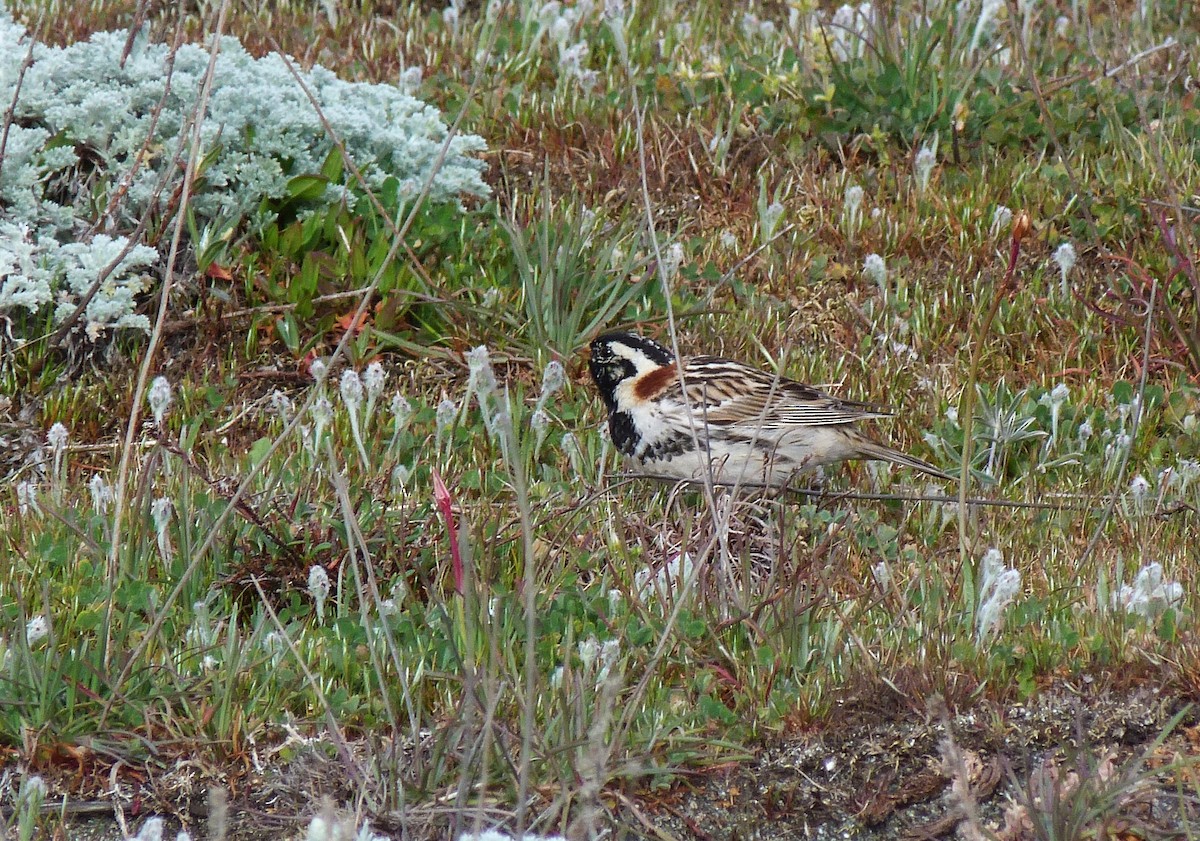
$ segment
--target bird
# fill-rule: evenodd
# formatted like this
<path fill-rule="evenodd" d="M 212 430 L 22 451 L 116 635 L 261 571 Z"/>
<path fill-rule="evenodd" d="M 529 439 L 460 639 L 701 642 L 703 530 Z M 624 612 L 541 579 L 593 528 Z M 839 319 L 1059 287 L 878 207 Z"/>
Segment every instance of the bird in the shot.
<path fill-rule="evenodd" d="M 956 479 L 926 461 L 874 441 L 855 427 L 858 422 L 894 414 L 877 405 L 838 398 L 811 386 L 726 358 L 703 355 L 679 359 L 662 344 L 630 332 L 609 332 L 590 343 L 589 371 L 608 413 L 608 424 L 611 442 L 621 453 L 656 477 L 697 482 L 710 473 L 714 484 L 786 488 L 803 472 L 850 459 L 880 460 L 907 467 L 941 479 Z"/>

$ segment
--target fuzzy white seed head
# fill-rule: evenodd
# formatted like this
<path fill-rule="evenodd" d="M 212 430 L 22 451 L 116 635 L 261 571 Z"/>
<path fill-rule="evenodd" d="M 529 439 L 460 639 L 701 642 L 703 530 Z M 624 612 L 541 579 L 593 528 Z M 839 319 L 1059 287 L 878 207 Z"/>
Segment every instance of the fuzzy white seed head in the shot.
<path fill-rule="evenodd" d="M 1050 391 L 1050 400 L 1052 405 L 1060 406 L 1066 403 L 1069 398 L 1069 387 L 1063 383 L 1059 383 Z"/>
<path fill-rule="evenodd" d="M 886 589 L 889 585 L 891 581 L 891 570 L 886 561 L 880 561 L 872 567 L 872 576 L 879 587 Z"/>
<path fill-rule="evenodd" d="M 26 638 L 29 645 L 32 646 L 47 637 L 50 631 L 50 623 L 46 616 L 42 615 L 38 615 L 27 621 L 26 628 Z"/>
<path fill-rule="evenodd" d="M 324 381 L 328 372 L 328 366 L 323 360 L 317 359 L 312 361 L 309 367 L 310 374 L 315 382 L 320 383 Z"/>
<path fill-rule="evenodd" d="M 784 207 L 780 202 L 776 201 L 770 204 L 763 212 L 762 216 L 763 240 L 770 240 L 774 235 L 776 229 L 784 214 Z"/>
<path fill-rule="evenodd" d="M 1005 566 L 1000 551 L 993 547 L 986 552 L 981 563 L 981 585 L 979 603 L 976 620 L 976 640 L 982 643 L 1000 628 L 1004 612 L 1020 590 L 1021 574 L 1016 570 Z"/>
<path fill-rule="evenodd" d="M 536 446 L 540 447 L 546 436 L 549 424 L 549 417 L 543 409 L 536 409 L 530 417 L 530 428 L 534 431 Z"/>
<path fill-rule="evenodd" d="M 1065 284 L 1067 277 L 1075 266 L 1077 257 L 1074 246 L 1069 242 L 1063 242 L 1055 251 L 1053 255 L 1053 260 L 1058 266 L 1060 270 L 1062 282 Z"/>
<path fill-rule="evenodd" d="M 37 498 L 37 489 L 36 484 L 30 481 L 22 481 L 17 483 L 15 490 L 18 504 L 18 512 L 23 515 L 30 513 L 41 514 Z"/>
<path fill-rule="evenodd" d="M 1142 475 L 1138 473 L 1131 482 L 1130 487 L 1130 492 L 1135 502 L 1139 505 L 1143 505 L 1148 499 L 1150 494 L 1151 488 L 1150 482 Z"/>
<path fill-rule="evenodd" d="M 333 414 L 332 405 L 327 398 L 321 395 L 312 405 L 310 411 L 315 421 L 319 427 L 327 424 L 332 420 Z"/>
<path fill-rule="evenodd" d="M 681 243 L 676 242 L 670 245 L 663 257 L 662 269 L 664 278 L 668 283 L 674 280 L 684 260 L 684 250 Z"/>
<path fill-rule="evenodd" d="M 481 345 L 467 352 L 466 357 L 468 364 L 470 380 L 474 385 L 478 397 L 481 403 L 494 393 L 498 387 L 487 346 Z"/>
<path fill-rule="evenodd" d="M 994 210 L 991 223 L 990 234 L 992 238 L 995 238 L 1005 231 L 1009 229 L 1013 216 L 1011 209 L 1002 205 L 998 205 Z"/>
<path fill-rule="evenodd" d="M 1089 440 L 1093 433 L 1093 429 L 1090 423 L 1085 420 L 1078 426 L 1077 435 L 1079 440 L 1083 445 Z"/>
<path fill-rule="evenodd" d="M 65 447 L 68 440 L 68 432 L 65 426 L 60 422 L 56 422 L 47 433 L 47 441 L 56 457 Z"/>
<path fill-rule="evenodd" d="M 390 408 L 393 415 L 395 427 L 397 431 L 403 429 L 407 424 L 412 416 L 413 410 L 409 401 L 399 393 L 395 393 L 391 399 Z"/>
<path fill-rule="evenodd" d="M 727 229 L 722 231 L 719 237 L 719 242 L 722 248 L 729 250 L 734 249 L 737 245 L 737 236 L 731 231 Z"/>
<path fill-rule="evenodd" d="M 917 153 L 914 164 L 914 169 L 919 193 L 923 194 L 927 189 L 937 158 L 935 145 L 931 144 L 922 147 Z"/>
<path fill-rule="evenodd" d="M 864 196 L 864 189 L 860 186 L 856 184 L 847 187 L 844 193 L 844 210 L 849 215 L 855 215 L 860 212 Z"/>
<path fill-rule="evenodd" d="M 38 775 L 34 775 L 25 779 L 20 786 L 19 800 L 30 803 L 34 805 L 40 805 L 44 800 L 48 793 L 48 788 L 44 779 Z"/>
<path fill-rule="evenodd" d="M 163 496 L 155 499 L 152 503 L 151 508 L 151 514 L 154 524 L 156 532 L 160 534 L 164 533 L 170 521 L 172 506 L 171 501 Z"/>
<path fill-rule="evenodd" d="M 399 464 L 392 470 L 392 477 L 393 485 L 401 489 L 406 487 L 411 477 L 411 469 L 407 466 L 403 464 Z"/>
<path fill-rule="evenodd" d="M 547 398 L 561 389 L 565 382 L 565 371 L 561 363 L 556 360 L 549 362 L 544 370 L 541 391 L 541 396 L 543 401 Z"/>
<path fill-rule="evenodd" d="M 346 369 L 341 376 L 339 388 L 343 401 L 354 412 L 362 403 L 364 392 L 362 381 L 357 372 L 351 369 Z"/>
<path fill-rule="evenodd" d="M 317 611 L 318 621 L 323 621 L 326 601 L 330 592 L 330 580 L 325 568 L 319 565 L 315 565 L 310 568 L 307 584 L 309 594 L 313 598 Z"/>
<path fill-rule="evenodd" d="M 156 425 L 160 426 L 168 408 L 172 401 L 172 389 L 168 380 L 162 376 L 158 376 L 153 381 L 148 393 L 148 400 Z"/>
<path fill-rule="evenodd" d="M 385 386 L 386 380 L 386 373 L 381 363 L 376 360 L 368 366 L 364 374 L 363 379 L 368 398 L 373 401 L 378 399 L 381 395 Z"/>
<path fill-rule="evenodd" d="M 162 841 L 164 821 L 159 817 L 151 817 L 145 821 L 136 837 L 136 841 Z"/>
<path fill-rule="evenodd" d="M 290 421 L 293 414 L 294 408 L 291 399 L 283 392 L 276 388 L 271 395 L 271 404 L 273 409 L 283 422 L 286 423 Z"/>
<path fill-rule="evenodd" d="M 306 832 L 306 841 L 333 841 L 334 836 L 328 823 L 322 816 L 315 816 L 311 821 Z"/>
<path fill-rule="evenodd" d="M 453 422 L 458 410 L 457 404 L 451 398 L 447 397 L 441 400 L 437 406 L 435 415 L 436 421 L 436 426 L 439 436 L 445 433 L 449 428 Z"/>
<path fill-rule="evenodd" d="M 600 644 L 595 636 L 590 636 L 578 644 L 578 654 L 584 669 L 590 671 L 593 667 L 598 659 L 600 652 Z"/>
<path fill-rule="evenodd" d="M 862 273 L 864 278 L 882 289 L 886 289 L 887 283 L 887 273 L 886 264 L 884 258 L 878 254 L 872 253 L 865 258 Z"/>

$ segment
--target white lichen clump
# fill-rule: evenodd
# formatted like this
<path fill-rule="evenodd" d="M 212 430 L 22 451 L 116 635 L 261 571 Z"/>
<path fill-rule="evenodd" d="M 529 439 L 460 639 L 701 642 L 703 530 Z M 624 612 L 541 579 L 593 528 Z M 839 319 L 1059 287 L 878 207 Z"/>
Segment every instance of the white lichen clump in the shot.
<path fill-rule="evenodd" d="M 186 43 L 175 52 L 140 35 L 130 42 L 126 31 L 103 32 L 63 48 L 37 42 L 0 6 L 0 100 L 13 107 L 0 170 L 0 317 L 19 309 L 34 313 L 53 305 L 55 322 L 62 323 L 91 295 L 77 323 L 91 341 L 117 329 L 149 330 L 149 320 L 136 312 L 137 299 L 155 280 L 147 270 L 160 260 L 158 251 L 121 236 L 156 207 L 160 212 L 184 178 L 174 152 L 195 108 L 211 58 L 207 49 Z M 319 66 L 305 71 L 277 53 L 254 59 L 235 38 L 225 37 L 215 62 L 208 109 L 199 127 L 200 148 L 206 152 L 203 186 L 190 200 L 199 229 L 247 221 L 253 229 L 271 221 L 270 200 L 285 198 L 292 177 L 320 172 L 338 137 L 372 189 L 379 190 L 389 178 L 398 180 L 401 196 L 416 196 L 428 180 L 434 201 L 452 201 L 464 194 L 483 197 L 490 193 L 481 176 L 486 165 L 475 156 L 487 147 L 478 135 L 456 135 L 438 164 L 449 131 L 440 113 L 397 86 L 348 82 Z M 66 199 L 60 186 L 79 169 L 95 170 L 96 188 L 72 191 Z M 313 204 L 331 204 L 345 197 L 345 186 L 333 182 Z M 123 198 L 112 207 L 95 200 L 98 191 Z M 82 238 L 78 233 L 101 226 L 110 232 Z M 309 92 L 320 106 L 321 114 L 311 105 Z"/>

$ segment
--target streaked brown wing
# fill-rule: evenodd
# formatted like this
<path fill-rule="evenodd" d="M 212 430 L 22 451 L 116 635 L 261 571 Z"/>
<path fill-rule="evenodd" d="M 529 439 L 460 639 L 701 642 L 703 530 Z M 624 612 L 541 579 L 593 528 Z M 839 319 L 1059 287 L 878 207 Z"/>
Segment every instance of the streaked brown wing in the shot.
<path fill-rule="evenodd" d="M 725 426 L 748 425 L 766 430 L 803 426 L 839 425 L 890 414 L 886 409 L 861 402 L 842 400 L 810 386 L 727 359 L 700 356 L 688 359 L 683 367 L 690 403 L 698 409 L 709 424 Z"/>

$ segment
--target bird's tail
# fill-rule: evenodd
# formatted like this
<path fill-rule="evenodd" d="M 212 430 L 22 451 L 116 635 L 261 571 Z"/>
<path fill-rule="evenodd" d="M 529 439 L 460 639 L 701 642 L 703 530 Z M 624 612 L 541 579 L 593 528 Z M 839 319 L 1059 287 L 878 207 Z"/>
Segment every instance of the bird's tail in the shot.
<path fill-rule="evenodd" d="M 956 477 L 942 471 L 936 467 L 923 460 L 877 443 L 862 436 L 856 443 L 859 457 L 866 459 L 887 461 L 902 466 L 908 467 L 944 480 L 957 481 Z"/>

